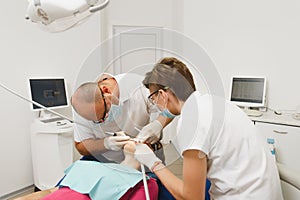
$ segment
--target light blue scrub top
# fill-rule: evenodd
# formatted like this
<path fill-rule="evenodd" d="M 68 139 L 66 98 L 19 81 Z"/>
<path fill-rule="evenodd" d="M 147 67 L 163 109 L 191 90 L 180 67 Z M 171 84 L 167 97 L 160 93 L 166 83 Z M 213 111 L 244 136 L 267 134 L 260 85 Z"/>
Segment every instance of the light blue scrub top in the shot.
<path fill-rule="evenodd" d="M 59 185 L 59 187 L 66 186 L 80 193 L 85 194 L 89 194 L 91 199 L 98 199 L 104 200 L 119 199 L 125 194 L 127 190 L 134 186 L 140 181 L 142 180 L 142 173 L 139 171 L 129 167 L 120 164 L 106 163 L 102 163 L 94 161 L 84 161 L 78 160 L 68 168 L 65 171 L 66 176 L 63 180 Z"/>

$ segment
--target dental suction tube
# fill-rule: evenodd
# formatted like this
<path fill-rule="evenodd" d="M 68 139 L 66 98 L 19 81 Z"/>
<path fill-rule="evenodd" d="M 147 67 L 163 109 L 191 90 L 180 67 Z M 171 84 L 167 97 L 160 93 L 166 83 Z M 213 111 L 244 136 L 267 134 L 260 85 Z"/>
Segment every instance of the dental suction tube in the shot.
<path fill-rule="evenodd" d="M 87 126 L 86 125 L 79 122 L 77 122 L 63 115 L 48 108 L 40 104 L 25 97 L 12 90 L 1 83 L 0 82 L 0 87 L 1 87 L 12 94 L 26 101 L 44 109 L 49 112 L 66 120 L 73 124 L 75 123 L 91 130 L 94 130 L 91 127 Z"/>

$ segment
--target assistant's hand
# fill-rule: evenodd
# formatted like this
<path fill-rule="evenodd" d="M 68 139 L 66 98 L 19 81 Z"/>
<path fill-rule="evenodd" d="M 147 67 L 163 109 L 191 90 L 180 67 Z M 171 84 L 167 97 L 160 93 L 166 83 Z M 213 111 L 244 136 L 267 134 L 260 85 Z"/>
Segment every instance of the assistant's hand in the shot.
<path fill-rule="evenodd" d="M 124 132 L 117 132 L 117 136 L 111 136 L 104 138 L 104 146 L 106 149 L 116 151 L 121 150 L 126 143 L 130 138 L 129 136 L 126 136 Z"/>
<path fill-rule="evenodd" d="M 163 127 L 159 121 L 158 120 L 154 120 L 154 121 L 150 123 L 144 127 L 142 129 L 139 134 L 138 134 L 136 138 L 142 142 L 144 142 L 148 143 L 153 144 L 159 140 L 161 135 L 161 131 Z"/>
<path fill-rule="evenodd" d="M 149 146 L 145 144 L 139 143 L 140 144 L 136 144 L 135 151 L 135 159 L 139 161 L 141 163 L 148 167 L 151 171 L 154 165 L 154 164 L 158 162 L 161 163 L 161 160 L 158 158 L 156 156 L 153 151 L 149 148 Z"/>

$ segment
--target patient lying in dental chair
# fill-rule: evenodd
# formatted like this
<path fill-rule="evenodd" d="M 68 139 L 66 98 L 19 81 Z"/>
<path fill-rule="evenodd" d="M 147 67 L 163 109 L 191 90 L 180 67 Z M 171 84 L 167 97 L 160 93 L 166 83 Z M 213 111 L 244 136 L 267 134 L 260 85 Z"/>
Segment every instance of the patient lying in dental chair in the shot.
<path fill-rule="evenodd" d="M 135 200 L 146 199 L 144 187 L 142 180 L 142 173 L 136 169 L 140 169 L 140 163 L 134 159 L 135 142 L 129 141 L 124 147 L 124 152 L 125 158 L 121 164 L 103 163 L 92 161 L 77 161 L 66 170 L 66 176 L 60 184 L 59 187 L 30 194 L 15 200 L 35 200 L 39 199 L 46 200 L 72 200 L 109 199 L 119 199 L 124 200 L 131 199 Z M 149 195 L 151 200 L 157 200 L 158 192 L 158 187 L 155 179 L 149 178 L 147 181 L 148 185 Z"/>

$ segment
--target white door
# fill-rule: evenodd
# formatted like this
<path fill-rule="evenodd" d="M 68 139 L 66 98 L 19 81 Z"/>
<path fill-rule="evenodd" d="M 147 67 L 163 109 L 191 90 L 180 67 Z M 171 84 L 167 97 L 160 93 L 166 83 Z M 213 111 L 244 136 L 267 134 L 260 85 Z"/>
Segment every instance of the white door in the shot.
<path fill-rule="evenodd" d="M 113 38 L 114 46 L 114 58 L 116 58 L 113 64 L 113 73 L 115 74 L 127 72 L 134 70 L 134 69 L 147 67 L 147 70 L 162 57 L 162 51 L 159 50 L 162 49 L 162 32 L 161 28 L 155 27 L 128 26 L 127 26 L 115 25 L 113 27 L 114 40 Z"/>

